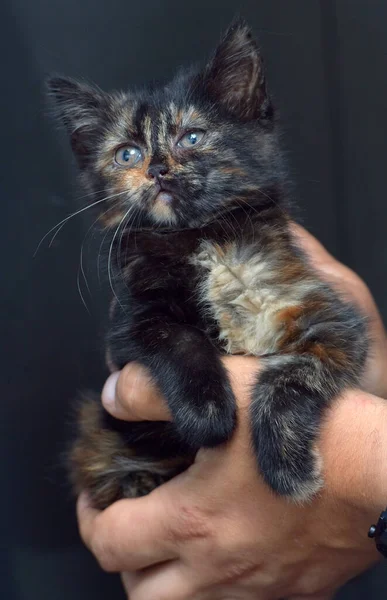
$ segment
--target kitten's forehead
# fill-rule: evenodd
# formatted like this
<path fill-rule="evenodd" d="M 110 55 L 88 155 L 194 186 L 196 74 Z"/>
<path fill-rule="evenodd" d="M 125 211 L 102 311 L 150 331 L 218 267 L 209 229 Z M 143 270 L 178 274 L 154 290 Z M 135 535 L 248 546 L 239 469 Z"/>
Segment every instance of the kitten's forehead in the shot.
<path fill-rule="evenodd" d="M 207 129 L 209 120 L 205 112 L 193 103 L 182 104 L 169 99 L 163 101 L 159 99 L 143 101 L 128 97 L 122 104 L 113 127 L 112 136 L 117 144 L 117 138 L 121 138 L 122 143 L 132 140 L 146 146 L 149 151 L 154 151 L 159 147 L 163 147 L 170 143 L 171 139 L 190 129 Z"/>

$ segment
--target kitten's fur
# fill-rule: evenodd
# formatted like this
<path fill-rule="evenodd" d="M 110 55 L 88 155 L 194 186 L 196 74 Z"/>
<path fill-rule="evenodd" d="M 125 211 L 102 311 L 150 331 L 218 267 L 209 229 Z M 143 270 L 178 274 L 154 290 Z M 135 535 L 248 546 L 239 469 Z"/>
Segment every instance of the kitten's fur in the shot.
<path fill-rule="evenodd" d="M 315 447 L 323 412 L 344 387 L 358 383 L 367 354 L 367 333 L 364 318 L 319 279 L 291 237 L 285 204 L 286 176 L 278 143 L 273 107 L 266 86 L 261 57 L 248 27 L 240 20 L 229 29 L 208 65 L 200 72 L 181 72 L 170 84 L 155 90 L 109 94 L 66 78 L 52 78 L 48 85 L 69 133 L 86 190 L 111 199 L 101 202 L 101 221 L 111 232 L 110 262 L 115 293 L 107 342 L 110 363 L 119 369 L 132 360 L 146 366 L 170 407 L 174 423 L 126 423 L 115 420 L 104 411 L 98 398 L 86 398 L 79 404 L 79 435 L 71 454 L 71 472 L 77 488 L 89 488 L 96 506 L 103 508 L 119 498 L 143 495 L 191 464 L 198 449 L 227 442 L 236 424 L 236 403 L 220 357 L 223 353 L 260 355 L 262 368 L 251 395 L 251 433 L 259 469 L 267 483 L 278 493 L 300 500 L 308 499 L 322 486 L 321 467 Z M 144 159 L 130 169 L 114 162 L 117 148 L 127 145 L 139 147 Z M 197 147 L 183 148 L 177 144 L 183 133 L 194 130 L 206 132 Z M 161 187 L 167 195 L 156 196 Z"/>

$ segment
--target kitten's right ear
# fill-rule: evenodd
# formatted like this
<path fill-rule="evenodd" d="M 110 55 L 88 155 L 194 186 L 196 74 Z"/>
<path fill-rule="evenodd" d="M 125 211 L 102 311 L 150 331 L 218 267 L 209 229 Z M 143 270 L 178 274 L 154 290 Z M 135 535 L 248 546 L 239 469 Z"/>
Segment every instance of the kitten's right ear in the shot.
<path fill-rule="evenodd" d="M 49 97 L 51 98 L 57 118 L 64 124 L 70 136 L 72 148 L 80 166 L 83 167 L 87 156 L 92 148 L 92 139 L 99 122 L 104 105 L 106 105 L 106 99 L 102 92 L 87 84 L 79 82 L 70 78 L 56 76 L 48 79 L 46 83 Z"/>
<path fill-rule="evenodd" d="M 258 47 L 246 22 L 242 19 L 238 19 L 230 27 L 216 49 L 214 56 L 207 66 L 204 75 L 205 84 L 208 92 L 218 103 L 222 105 L 231 113 L 243 120 L 261 119 L 269 123 L 273 117 L 273 107 L 267 91 L 262 58 Z"/>

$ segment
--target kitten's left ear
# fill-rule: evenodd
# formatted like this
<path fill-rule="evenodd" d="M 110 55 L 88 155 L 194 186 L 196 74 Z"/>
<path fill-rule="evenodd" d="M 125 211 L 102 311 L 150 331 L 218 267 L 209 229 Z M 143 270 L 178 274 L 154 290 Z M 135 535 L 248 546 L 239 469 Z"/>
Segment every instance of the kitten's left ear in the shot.
<path fill-rule="evenodd" d="M 221 42 L 216 49 L 214 57 L 208 65 L 204 76 L 207 90 L 212 97 L 225 106 L 227 110 L 234 114 L 240 119 L 246 120 L 259 119 L 270 120 L 273 116 L 273 108 L 267 92 L 262 59 L 258 47 L 246 22 L 242 20 L 238 20 L 229 28 Z"/>
<path fill-rule="evenodd" d="M 81 168 L 86 165 L 88 154 L 92 152 L 95 132 L 103 114 L 103 110 L 106 105 L 106 96 L 99 90 L 85 83 L 69 78 L 57 76 L 49 78 L 46 83 L 49 96 L 53 99 L 54 103 L 56 116 L 63 122 L 69 134 L 73 151 Z"/>

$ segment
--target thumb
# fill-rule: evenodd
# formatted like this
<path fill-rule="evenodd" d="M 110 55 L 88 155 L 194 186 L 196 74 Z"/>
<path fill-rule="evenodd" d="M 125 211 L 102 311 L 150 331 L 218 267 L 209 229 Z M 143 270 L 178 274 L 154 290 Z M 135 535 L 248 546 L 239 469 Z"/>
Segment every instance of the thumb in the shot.
<path fill-rule="evenodd" d="M 164 399 L 153 382 L 147 370 L 137 363 L 129 363 L 120 371 L 112 373 L 106 382 L 102 392 L 102 402 L 105 409 L 114 417 L 122 420 L 131 421 L 166 421 L 171 420 L 171 415 Z"/>

